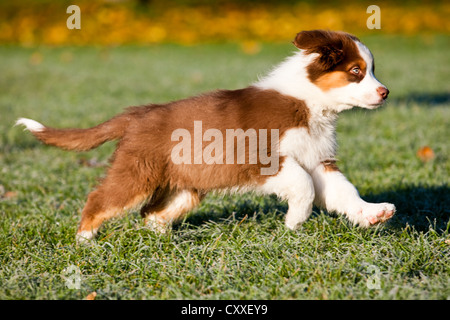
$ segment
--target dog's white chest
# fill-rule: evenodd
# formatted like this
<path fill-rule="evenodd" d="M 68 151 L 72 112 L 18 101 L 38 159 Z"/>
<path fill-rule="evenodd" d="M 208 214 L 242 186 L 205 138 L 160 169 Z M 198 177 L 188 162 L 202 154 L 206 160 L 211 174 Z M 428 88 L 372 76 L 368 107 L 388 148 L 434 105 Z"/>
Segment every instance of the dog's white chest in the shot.
<path fill-rule="evenodd" d="M 294 158 L 303 168 L 310 172 L 315 169 L 320 162 L 329 159 L 334 159 L 336 152 L 336 139 L 335 135 L 334 122 L 320 123 L 313 122 L 308 128 L 303 127 L 290 129 L 281 137 L 280 144 L 280 155 Z"/>

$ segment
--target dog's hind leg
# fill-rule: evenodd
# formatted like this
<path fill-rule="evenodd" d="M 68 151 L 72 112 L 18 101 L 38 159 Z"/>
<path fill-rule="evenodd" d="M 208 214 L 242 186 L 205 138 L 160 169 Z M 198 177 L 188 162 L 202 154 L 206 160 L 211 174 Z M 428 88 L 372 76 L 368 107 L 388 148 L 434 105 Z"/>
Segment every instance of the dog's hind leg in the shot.
<path fill-rule="evenodd" d="M 174 190 L 164 189 L 154 201 L 151 201 L 144 206 L 141 210 L 141 214 L 145 219 L 146 225 L 158 232 L 165 233 L 172 224 L 181 220 L 187 212 L 188 212 L 198 205 L 204 196 L 196 190 Z"/>
<path fill-rule="evenodd" d="M 84 242 L 94 238 L 99 228 L 103 222 L 137 206 L 146 200 L 151 193 L 155 190 L 155 186 L 152 186 L 151 182 L 157 179 L 151 179 L 143 170 L 139 170 L 139 159 L 122 153 L 117 156 L 109 170 L 107 175 L 98 188 L 90 193 L 86 204 L 83 209 L 80 223 L 77 234 L 77 242 Z"/>

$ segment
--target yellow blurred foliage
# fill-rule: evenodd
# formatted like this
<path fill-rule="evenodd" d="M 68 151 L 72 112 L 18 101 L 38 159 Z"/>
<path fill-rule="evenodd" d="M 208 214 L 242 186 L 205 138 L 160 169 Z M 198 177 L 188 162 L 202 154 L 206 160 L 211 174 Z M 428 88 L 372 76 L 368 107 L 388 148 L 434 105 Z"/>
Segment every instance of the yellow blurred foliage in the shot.
<path fill-rule="evenodd" d="M 141 10 L 129 1 L 91 1 L 82 0 L 76 1 L 81 10 L 81 29 L 68 29 L 65 22 L 69 16 L 63 3 L 57 2 L 38 4 L 20 5 L 0 8 L 0 43 L 12 43 L 30 46 L 41 44 L 52 45 L 88 45 L 97 44 L 104 45 L 169 43 L 192 44 L 203 42 L 239 42 L 244 52 L 254 54 L 260 51 L 259 42 L 284 42 L 292 40 L 296 33 L 302 30 L 319 29 L 344 30 L 358 35 L 387 33 L 412 34 L 427 32 L 450 33 L 450 2 L 446 1 L 431 5 L 418 3 L 405 8 L 398 4 L 381 2 L 381 29 L 369 30 L 365 24 L 370 15 L 366 13 L 367 5 L 356 1 L 344 2 L 336 7 L 303 3 L 287 5 L 257 4 L 243 8 L 230 4 L 222 4 L 215 6 L 156 6 Z"/>

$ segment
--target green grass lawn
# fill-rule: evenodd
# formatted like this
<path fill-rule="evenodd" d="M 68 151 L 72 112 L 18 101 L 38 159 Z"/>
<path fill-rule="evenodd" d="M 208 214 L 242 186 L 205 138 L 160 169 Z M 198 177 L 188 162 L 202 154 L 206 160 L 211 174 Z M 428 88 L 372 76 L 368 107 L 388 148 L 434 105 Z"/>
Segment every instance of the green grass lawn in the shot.
<path fill-rule="evenodd" d="M 296 232 L 288 231 L 283 224 L 287 204 L 272 197 L 261 197 L 253 194 L 222 196 L 210 194 L 199 207 L 168 235 L 160 236 L 145 228 L 137 211 L 106 223 L 92 246 L 75 245 L 75 234 L 81 211 L 88 193 L 103 174 L 115 144 L 108 143 L 93 151 L 82 153 L 67 152 L 40 144 L 28 133 L 13 125 L 17 117 L 28 117 L 54 127 L 88 127 L 108 119 L 128 106 L 170 101 L 217 88 L 235 89 L 248 85 L 293 51 L 294 46 L 263 44 L 260 54 L 246 56 L 236 44 L 184 47 L 168 45 L 151 47 L 83 48 L 34 48 L 0 47 L 0 246 L 0 299 L 83 299 L 91 292 L 96 291 L 99 299 L 450 299 L 449 171 L 450 103 L 449 67 L 450 63 L 448 36 L 406 37 L 376 36 L 363 38 L 376 57 L 377 77 L 391 89 L 389 104 L 376 111 L 355 110 L 342 113 L 338 125 L 339 167 L 359 190 L 363 198 L 373 201 L 389 201 L 396 204 L 398 212 L 388 224 L 367 230 L 352 226 L 343 218 L 315 209 L 311 218 Z M 424 164 L 416 155 L 417 149 L 426 145 L 433 149 L 436 158 Z M 80 282 L 74 283 L 78 271 Z"/>

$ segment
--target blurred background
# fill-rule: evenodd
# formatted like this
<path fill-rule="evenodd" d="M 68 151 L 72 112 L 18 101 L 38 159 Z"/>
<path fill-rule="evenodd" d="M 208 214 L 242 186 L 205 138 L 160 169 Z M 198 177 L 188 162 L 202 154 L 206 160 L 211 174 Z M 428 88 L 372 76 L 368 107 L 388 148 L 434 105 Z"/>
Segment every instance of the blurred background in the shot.
<path fill-rule="evenodd" d="M 450 1 L 363 1 L 347 0 L 307 1 L 281 0 L 221 0 L 217 1 L 199 0 L 99 0 L 95 1 L 81 0 L 74 1 L 24 0 L 1 0 L 0 5 L 0 44 L 19 44 L 24 46 L 47 45 L 90 45 L 95 44 L 106 45 L 174 43 L 188 45 L 201 43 L 240 42 L 247 53 L 258 52 L 258 42 L 289 42 L 298 31 L 319 28 L 337 30 L 342 30 L 362 36 L 366 34 L 399 34 L 406 35 L 450 32 Z M 69 30 L 66 26 L 66 21 L 70 14 L 65 11 L 70 4 L 77 4 L 81 10 L 81 31 Z M 366 13 L 367 6 L 377 4 L 381 10 L 381 29 L 367 29 L 366 22 L 370 14 Z"/>
<path fill-rule="evenodd" d="M 449 299 L 450 241 L 449 180 L 450 166 L 450 1 L 368 1 L 221 0 L 217 1 L 197 0 L 0 0 L 0 288 L 0 299 L 82 299 L 94 291 L 104 299 Z M 296 49 L 291 42 L 298 31 L 318 28 L 345 31 L 355 34 L 369 47 L 376 58 L 376 76 L 391 92 L 385 106 L 375 111 L 353 109 L 341 115 L 337 127 L 339 167 L 367 201 L 395 203 L 398 211 L 388 226 L 366 231 L 350 228 L 343 217 L 337 218 L 317 209 L 299 233 L 287 233 L 283 225 L 287 205 L 272 197 L 262 197 L 251 194 L 228 196 L 210 194 L 193 215 L 169 237 L 160 237 L 142 227 L 138 212 L 105 225 L 95 246 L 83 248 L 74 245 L 74 235 L 85 200 L 107 168 L 116 143 L 109 142 L 93 151 L 77 153 L 46 147 L 14 124 L 20 116 L 34 119 L 51 127 L 70 128 L 88 128 L 109 119 L 129 106 L 167 102 L 218 89 L 238 89 L 253 83 Z M 81 290 L 68 289 L 61 276 L 69 265 L 78 265 L 84 274 Z M 369 274 L 366 265 L 379 267 L 382 281 L 380 290 L 372 290 L 365 284 Z M 69 5 L 78 5 L 81 12 L 81 30 L 67 28 Z M 374 14 L 366 11 L 371 4 L 381 9 L 381 29 L 369 29 L 366 21 Z"/>

